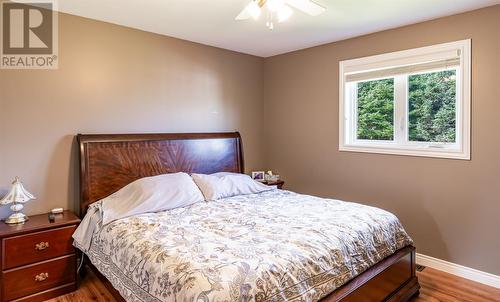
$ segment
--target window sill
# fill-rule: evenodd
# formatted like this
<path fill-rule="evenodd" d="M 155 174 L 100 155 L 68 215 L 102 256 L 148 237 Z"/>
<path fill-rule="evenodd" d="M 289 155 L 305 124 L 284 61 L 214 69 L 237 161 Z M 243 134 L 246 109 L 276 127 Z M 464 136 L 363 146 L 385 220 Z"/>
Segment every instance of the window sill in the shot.
<path fill-rule="evenodd" d="M 385 147 L 379 147 L 371 146 L 372 147 L 363 146 L 349 145 L 339 146 L 339 151 L 344 152 L 356 152 L 365 153 L 384 154 L 393 155 L 410 156 L 423 157 L 440 158 L 449 159 L 470 160 L 470 152 L 466 151 L 451 150 L 441 149 L 436 150 L 429 148 L 421 149 L 423 148 L 417 149 L 391 148 Z"/>

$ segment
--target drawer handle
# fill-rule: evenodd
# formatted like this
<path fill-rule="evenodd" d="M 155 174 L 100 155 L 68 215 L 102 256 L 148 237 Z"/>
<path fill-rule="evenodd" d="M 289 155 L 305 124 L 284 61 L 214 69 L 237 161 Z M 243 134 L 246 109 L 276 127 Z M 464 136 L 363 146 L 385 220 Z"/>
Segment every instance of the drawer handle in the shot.
<path fill-rule="evenodd" d="M 49 248 L 49 242 L 41 242 L 35 245 L 35 250 L 41 251 L 46 249 Z"/>
<path fill-rule="evenodd" d="M 45 281 L 49 276 L 50 275 L 46 272 L 42 272 L 44 273 L 41 273 L 35 276 L 35 281 L 40 282 Z"/>

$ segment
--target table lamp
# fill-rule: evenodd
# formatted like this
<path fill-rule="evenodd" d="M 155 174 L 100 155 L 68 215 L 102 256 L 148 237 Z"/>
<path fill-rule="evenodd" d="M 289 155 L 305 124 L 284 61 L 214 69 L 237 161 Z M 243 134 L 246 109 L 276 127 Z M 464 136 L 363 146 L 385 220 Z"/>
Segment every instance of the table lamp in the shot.
<path fill-rule="evenodd" d="M 14 213 L 8 217 L 5 221 L 5 223 L 10 224 L 18 224 L 23 223 L 28 220 L 28 217 L 20 211 L 24 208 L 23 204 L 32 199 L 36 199 L 32 194 L 25 189 L 22 183 L 18 177 L 16 177 L 12 184 L 12 188 L 11 189 L 4 198 L 0 200 L 0 205 L 7 205 L 12 203 L 10 208 Z"/>

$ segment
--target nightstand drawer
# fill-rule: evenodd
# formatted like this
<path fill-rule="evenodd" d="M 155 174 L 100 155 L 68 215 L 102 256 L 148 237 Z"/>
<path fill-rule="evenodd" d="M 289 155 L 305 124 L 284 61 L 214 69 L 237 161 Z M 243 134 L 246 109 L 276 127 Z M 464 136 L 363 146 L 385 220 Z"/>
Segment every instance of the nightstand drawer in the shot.
<path fill-rule="evenodd" d="M 70 255 L 43 262 L 3 272 L 3 290 L 5 302 L 6 301 L 22 297 L 59 286 L 75 282 L 76 280 L 76 255 Z"/>
<path fill-rule="evenodd" d="M 3 268 L 4 270 L 24 265 L 74 253 L 74 248 L 72 245 L 72 239 L 71 237 L 77 226 L 69 226 L 67 227 L 59 228 L 30 234 L 7 238 L 3 240 Z"/>

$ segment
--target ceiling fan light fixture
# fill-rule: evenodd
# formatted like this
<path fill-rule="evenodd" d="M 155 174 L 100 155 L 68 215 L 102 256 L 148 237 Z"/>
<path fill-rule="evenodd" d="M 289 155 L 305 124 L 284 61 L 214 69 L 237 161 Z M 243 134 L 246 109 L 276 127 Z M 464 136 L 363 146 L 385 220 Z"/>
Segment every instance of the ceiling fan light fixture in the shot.
<path fill-rule="evenodd" d="M 261 14 L 261 8 L 258 4 L 257 1 L 251 1 L 246 7 L 245 9 L 248 14 L 255 20 L 258 20 Z"/>
<path fill-rule="evenodd" d="M 277 12 L 277 14 L 278 22 L 281 23 L 287 20 L 293 15 L 293 11 L 289 6 L 285 5 Z"/>
<path fill-rule="evenodd" d="M 316 3 L 312 0 L 251 0 L 234 19 L 238 21 L 251 19 L 258 20 L 263 11 L 265 12 L 266 18 L 266 27 L 272 30 L 274 27 L 275 23 L 281 23 L 289 19 L 294 13 L 294 9 L 302 12 L 311 16 L 316 16 L 326 11 L 326 8 Z"/>

